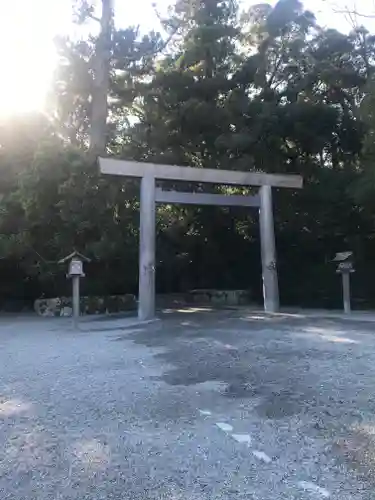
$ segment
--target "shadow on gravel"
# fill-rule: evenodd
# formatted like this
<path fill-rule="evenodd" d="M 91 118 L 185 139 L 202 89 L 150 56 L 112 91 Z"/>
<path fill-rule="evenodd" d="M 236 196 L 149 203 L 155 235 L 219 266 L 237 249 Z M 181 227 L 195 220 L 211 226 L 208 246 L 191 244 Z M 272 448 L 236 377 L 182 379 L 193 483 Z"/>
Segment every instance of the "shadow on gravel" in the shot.
<path fill-rule="evenodd" d="M 333 390 L 332 385 L 334 379 L 325 377 L 326 366 L 330 366 L 336 377 L 341 372 L 340 357 L 344 356 L 347 366 L 351 365 L 355 352 L 358 359 L 365 354 L 363 350 L 358 354 L 362 341 L 340 322 L 309 320 L 298 318 L 272 318 L 260 316 L 242 318 L 233 314 L 219 315 L 192 316 L 190 326 L 180 317 L 161 322 L 158 327 L 128 335 L 126 339 L 150 347 L 163 347 L 165 351 L 154 356 L 169 367 L 159 379 L 170 385 L 190 386 L 207 382 L 220 382 L 225 384 L 225 388 L 221 393 L 223 397 L 236 398 L 258 398 L 261 402 L 255 409 L 261 417 L 272 419 L 279 419 L 301 413 L 312 412 L 320 422 L 332 414 L 342 414 L 345 410 L 341 404 L 335 410 L 326 412 L 327 407 L 333 408 L 336 400 L 345 399 L 345 387 Z M 347 406 L 355 409 L 355 403 L 351 397 Z"/>
<path fill-rule="evenodd" d="M 151 347 L 164 347 L 166 352 L 154 354 L 160 361 L 174 367 L 168 370 L 159 378 L 168 384 L 188 386 L 208 382 L 223 382 L 226 387 L 222 393 L 222 397 L 237 398 L 261 398 L 262 402 L 256 410 L 266 418 L 278 419 L 303 411 L 307 404 L 312 404 L 316 398 L 315 379 L 309 374 L 310 362 L 325 354 L 319 350 L 312 350 L 308 353 L 292 347 L 288 341 L 288 333 L 279 327 L 276 339 L 274 331 L 264 327 L 263 321 L 254 320 L 252 325 L 238 321 L 234 318 L 226 316 L 213 321 L 207 318 L 201 318 L 198 326 L 191 327 L 183 326 L 180 321 L 165 322 L 156 329 L 130 335 L 126 339 Z"/>

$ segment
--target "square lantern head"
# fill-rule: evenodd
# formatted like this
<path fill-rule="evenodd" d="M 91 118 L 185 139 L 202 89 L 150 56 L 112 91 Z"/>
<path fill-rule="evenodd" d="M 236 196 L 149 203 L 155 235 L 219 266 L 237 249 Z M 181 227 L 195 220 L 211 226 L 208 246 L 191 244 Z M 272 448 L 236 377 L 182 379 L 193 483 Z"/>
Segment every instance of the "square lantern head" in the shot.
<path fill-rule="evenodd" d="M 350 273 L 354 272 L 352 259 L 353 253 L 353 252 L 348 251 L 346 252 L 338 252 L 333 260 L 333 261 L 338 263 L 337 271 L 335 272 L 340 273 Z"/>
<path fill-rule="evenodd" d="M 83 261 L 76 258 L 75 258 L 71 260 L 69 264 L 69 273 L 68 271 L 69 276 L 84 276 L 83 269 Z"/>
<path fill-rule="evenodd" d="M 90 259 L 82 254 L 75 250 L 73 252 L 57 262 L 61 264 L 69 263 L 67 278 L 76 277 L 84 277 L 85 275 L 83 271 L 83 262 L 90 262 Z"/>
<path fill-rule="evenodd" d="M 338 265 L 337 271 L 342 273 L 343 272 L 354 272 L 353 265 L 354 264 L 350 261 L 343 261 L 345 262 L 340 262 Z"/>

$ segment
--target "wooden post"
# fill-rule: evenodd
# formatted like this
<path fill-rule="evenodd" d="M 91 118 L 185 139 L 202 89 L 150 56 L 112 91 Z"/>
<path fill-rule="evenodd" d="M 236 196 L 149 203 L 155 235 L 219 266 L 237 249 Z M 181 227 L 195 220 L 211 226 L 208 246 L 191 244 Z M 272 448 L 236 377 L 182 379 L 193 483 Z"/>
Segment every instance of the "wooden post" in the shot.
<path fill-rule="evenodd" d="M 276 254 L 274 230 L 274 226 L 272 200 L 272 193 L 270 185 L 263 185 L 260 189 L 260 212 L 259 210 L 260 224 L 261 252 L 262 264 L 263 289 L 264 305 L 265 312 L 277 312 L 279 309 L 279 297 Z"/>
<path fill-rule="evenodd" d="M 153 319 L 155 315 L 155 180 L 154 176 L 146 174 L 141 180 L 140 213 L 140 236 L 139 259 L 139 289 L 138 318 L 141 320 Z"/>
<path fill-rule="evenodd" d="M 342 272 L 342 276 L 343 296 L 344 311 L 347 315 L 351 313 L 351 307 L 350 286 L 350 273 L 348 272 Z"/>
<path fill-rule="evenodd" d="M 80 277 L 79 275 L 75 275 L 73 276 L 72 277 L 72 295 L 73 317 L 73 323 L 75 328 L 77 327 L 79 319 L 80 313 Z"/>

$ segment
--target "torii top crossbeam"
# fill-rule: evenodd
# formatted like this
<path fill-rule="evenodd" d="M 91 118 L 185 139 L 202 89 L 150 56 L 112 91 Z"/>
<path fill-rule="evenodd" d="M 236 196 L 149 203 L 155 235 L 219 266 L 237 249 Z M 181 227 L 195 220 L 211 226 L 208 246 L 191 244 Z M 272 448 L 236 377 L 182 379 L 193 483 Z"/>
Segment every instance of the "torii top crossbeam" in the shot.
<path fill-rule="evenodd" d="M 272 187 L 293 188 L 302 188 L 303 181 L 301 176 L 297 175 L 283 174 L 270 174 L 258 172 L 248 172 L 214 169 L 197 168 L 181 166 L 118 160 L 105 158 L 99 159 L 101 173 L 115 175 L 135 177 L 142 177 L 149 175 L 157 179 L 193 182 L 249 186 L 258 186 L 267 185 Z"/>

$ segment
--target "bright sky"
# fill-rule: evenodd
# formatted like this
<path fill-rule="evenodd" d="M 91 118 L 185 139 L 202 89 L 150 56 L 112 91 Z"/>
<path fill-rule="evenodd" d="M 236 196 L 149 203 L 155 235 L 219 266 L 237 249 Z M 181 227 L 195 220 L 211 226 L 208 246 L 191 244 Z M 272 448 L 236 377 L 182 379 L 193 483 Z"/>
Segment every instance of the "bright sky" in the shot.
<path fill-rule="evenodd" d="M 26 112 L 43 108 L 46 94 L 56 62 L 53 40 L 56 34 L 70 31 L 71 20 L 71 0 L 0 0 L 0 62 L 1 66 L 0 91 L 0 116 Z M 140 25 L 145 30 L 154 28 L 159 30 L 159 23 L 152 7 L 152 0 L 138 0 L 134 2 L 127 0 L 115 0 L 115 7 L 117 24 L 126 26 L 130 24 Z M 332 14 L 332 10 L 329 5 L 334 5 L 335 0 L 305 0 L 305 6 L 316 13 L 321 24 L 330 26 L 347 31 L 348 25 L 343 16 Z M 374 11 L 374 0 L 357 0 L 357 9 L 364 11 Z M 158 9 L 161 13 L 165 12 L 169 0 L 158 0 Z M 242 6 L 254 4 L 262 0 L 242 0 Z M 336 5 L 342 6 L 345 0 L 336 0 Z M 375 22 L 371 21 L 372 26 L 375 32 Z M 350 5 L 355 0 L 347 0 Z"/>

